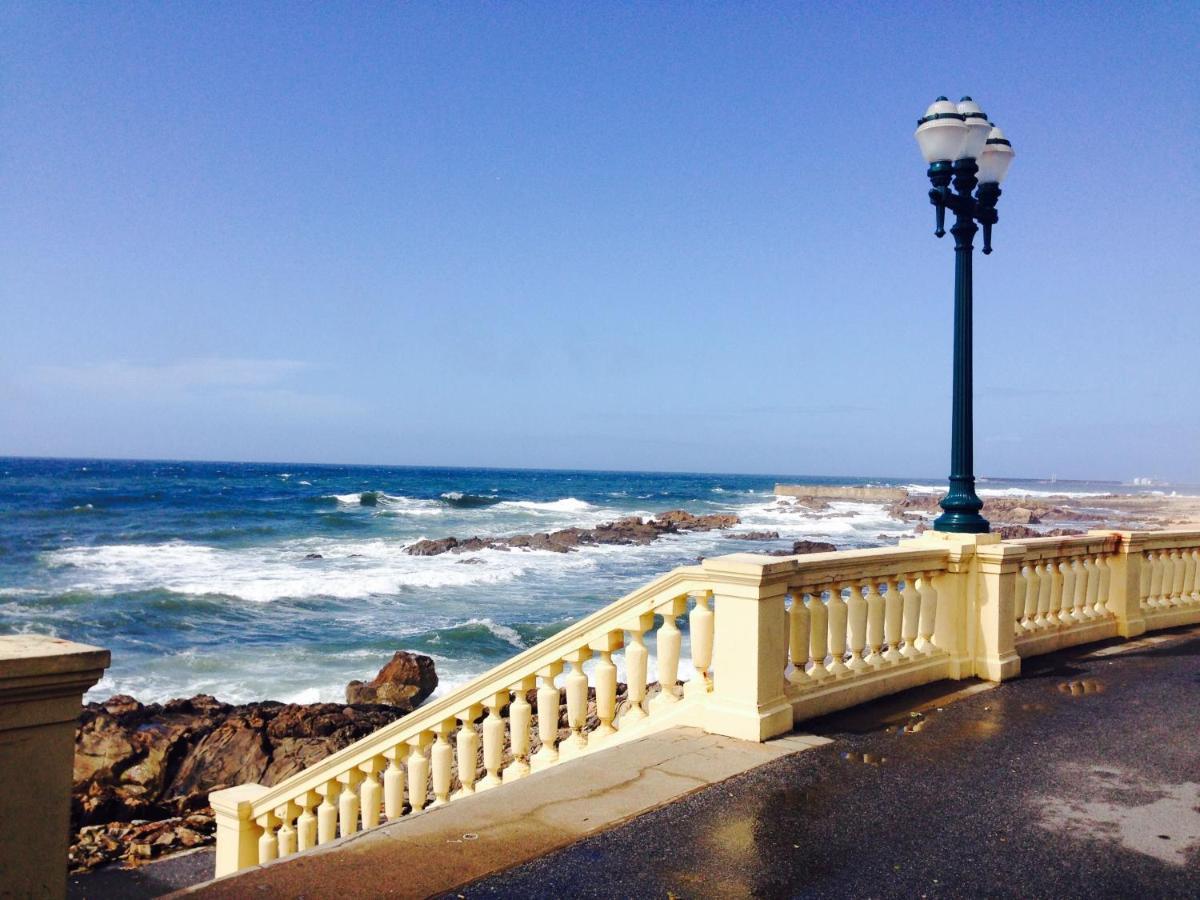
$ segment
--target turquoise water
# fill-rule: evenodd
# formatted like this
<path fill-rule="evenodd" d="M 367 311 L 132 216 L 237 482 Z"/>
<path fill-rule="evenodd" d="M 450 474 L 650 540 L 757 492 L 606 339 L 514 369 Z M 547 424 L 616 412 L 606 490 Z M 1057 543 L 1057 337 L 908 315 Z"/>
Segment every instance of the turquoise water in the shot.
<path fill-rule="evenodd" d="M 844 484 L 908 484 L 913 478 L 827 479 L 790 475 L 772 476 L 0 458 L 0 633 L 40 632 L 109 647 L 114 664 L 91 697 L 123 692 L 147 701 L 206 692 L 228 701 L 340 699 L 347 680 L 370 677 L 396 648 L 427 653 L 435 658 L 444 692 L 674 566 L 724 552 L 781 548 L 800 538 L 831 540 L 843 548 L 876 545 L 908 533 L 875 504 L 838 503 L 828 513 L 804 513 L 779 504 L 773 494 L 775 481 Z M 569 554 L 499 550 L 424 558 L 405 555 L 404 546 L 422 537 L 501 535 L 592 525 L 624 515 L 648 515 L 673 508 L 739 514 L 745 530 L 778 530 L 782 540 L 768 544 L 732 539 L 719 533 L 670 536 L 646 547 L 596 547 Z M 1118 486 L 1011 482 L 991 488 L 1111 492 Z"/>

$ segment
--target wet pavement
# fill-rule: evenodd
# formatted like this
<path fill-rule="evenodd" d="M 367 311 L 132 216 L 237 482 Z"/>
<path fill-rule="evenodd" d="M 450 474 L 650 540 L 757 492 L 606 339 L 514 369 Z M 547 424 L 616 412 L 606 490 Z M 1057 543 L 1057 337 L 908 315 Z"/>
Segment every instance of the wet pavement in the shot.
<path fill-rule="evenodd" d="M 954 703 L 938 694 L 964 687 L 943 683 L 809 723 L 803 728 L 835 739 L 831 745 L 791 755 L 521 866 L 485 878 L 446 896 L 485 897 L 883 897 L 1200 897 L 1200 628 L 1025 660 L 1023 677 L 999 686 L 978 685 Z"/>
<path fill-rule="evenodd" d="M 215 850 L 209 847 L 168 857 L 139 867 L 127 868 L 112 864 L 92 872 L 70 875 L 68 885 L 68 899 L 73 900 L 139 900 L 161 896 L 182 888 L 208 880 L 213 876 Z"/>

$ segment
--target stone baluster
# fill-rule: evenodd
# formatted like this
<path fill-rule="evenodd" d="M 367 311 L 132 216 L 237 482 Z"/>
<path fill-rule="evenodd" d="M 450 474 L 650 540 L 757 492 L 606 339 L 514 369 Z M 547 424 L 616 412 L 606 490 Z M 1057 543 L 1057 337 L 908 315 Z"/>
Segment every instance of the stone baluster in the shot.
<path fill-rule="evenodd" d="M 480 744 L 480 738 L 474 723 L 482 714 L 482 704 L 473 704 L 456 715 L 459 725 L 456 742 L 457 769 L 461 788 L 452 795 L 451 800 L 474 793 L 477 776 L 477 766 Z M 557 704 L 558 692 L 554 689 L 555 710 L 554 715 L 555 729 L 557 729 Z"/>
<path fill-rule="evenodd" d="M 1152 581 L 1152 564 L 1153 554 L 1148 552 L 1143 555 L 1142 563 L 1139 568 L 1139 605 L 1143 610 L 1151 606 L 1150 601 L 1151 597 L 1150 592 Z"/>
<path fill-rule="evenodd" d="M 697 676 L 695 682 L 689 682 L 685 689 L 685 697 L 700 693 L 708 693 L 712 688 L 712 676 L 710 671 L 712 663 L 715 617 L 710 605 L 713 595 L 712 591 L 700 591 L 695 596 L 696 602 L 689 616 L 689 629 L 692 664 Z"/>
<path fill-rule="evenodd" d="M 918 632 L 917 648 L 927 655 L 931 654 L 935 651 L 936 647 L 933 641 L 936 625 L 938 600 L 936 588 L 931 584 L 935 573 L 929 572 L 919 573 L 918 589 L 921 599 L 921 605 Z"/>
<path fill-rule="evenodd" d="M 828 611 L 821 598 L 822 590 L 818 587 L 814 587 L 809 592 L 808 606 L 810 618 L 810 654 L 812 661 L 812 667 L 808 673 L 810 679 L 815 682 L 819 682 L 829 677 L 830 673 L 825 664 L 825 660 L 828 653 Z"/>
<path fill-rule="evenodd" d="M 919 631 L 920 607 L 920 595 L 916 585 L 917 575 L 913 573 L 907 573 L 902 576 L 905 589 L 900 593 L 902 608 L 902 624 L 901 635 L 903 642 L 901 654 L 905 659 L 912 660 L 919 659 L 922 655 L 917 643 Z"/>
<path fill-rule="evenodd" d="M 531 738 L 532 707 L 528 700 L 528 692 L 536 687 L 536 677 L 530 676 L 523 679 L 512 687 L 514 698 L 509 710 L 509 720 L 510 748 L 513 760 L 503 771 L 502 778 L 505 783 L 523 778 L 531 772 L 530 756 Z"/>
<path fill-rule="evenodd" d="M 862 594 L 863 585 L 854 583 L 849 586 L 850 590 L 847 607 L 850 659 L 846 665 L 852 672 L 859 673 L 870 670 L 872 666 L 864 660 L 864 651 L 866 647 L 868 616 L 868 605 Z"/>
<path fill-rule="evenodd" d="M 1073 577 L 1072 610 L 1072 620 L 1079 624 L 1086 622 L 1087 618 L 1085 610 L 1088 573 L 1081 558 L 1076 557 L 1071 560 L 1071 565 Z"/>
<path fill-rule="evenodd" d="M 1062 597 L 1059 615 L 1060 622 L 1065 626 L 1077 625 L 1080 621 L 1076 613 L 1075 602 L 1075 586 L 1077 574 L 1075 566 L 1075 558 L 1067 558 L 1060 561 L 1058 565 L 1062 581 Z"/>
<path fill-rule="evenodd" d="M 435 738 L 430 754 L 434 800 L 429 808 L 435 808 L 445 805 L 449 802 L 453 771 L 454 750 L 449 739 L 458 722 L 454 717 L 438 723 L 434 728 Z"/>
<path fill-rule="evenodd" d="M 883 655 L 883 660 L 888 663 L 894 664 L 902 662 L 904 658 L 901 654 L 899 647 L 903 622 L 903 611 L 904 603 L 900 593 L 898 578 L 888 578 L 886 585 L 886 595 L 884 599 L 884 637 L 887 648 Z"/>
<path fill-rule="evenodd" d="M 1097 567 L 1099 584 L 1096 603 L 1094 607 L 1097 617 L 1106 618 L 1114 615 L 1108 607 L 1112 574 L 1112 558 L 1107 556 L 1097 555 L 1095 562 Z"/>
<path fill-rule="evenodd" d="M 429 733 L 424 731 L 408 739 L 409 753 L 406 761 L 409 803 L 413 812 L 421 811 L 426 805 L 428 798 L 430 770 L 430 762 L 424 751 L 431 742 Z"/>
<path fill-rule="evenodd" d="M 404 775 L 401 768 L 401 760 L 405 748 L 405 744 L 399 744 L 388 749 L 384 754 L 388 761 L 388 766 L 384 773 L 383 784 L 384 792 L 384 811 L 388 821 L 394 821 L 402 816 L 404 801 Z"/>
<path fill-rule="evenodd" d="M 345 837 L 358 832 L 359 802 L 357 788 L 362 776 L 361 772 L 356 768 L 338 776 L 338 780 L 342 787 L 339 793 L 339 827 L 341 836 Z"/>
<path fill-rule="evenodd" d="M 1188 594 L 1192 603 L 1200 603 L 1200 548 L 1192 548 L 1188 553 Z"/>
<path fill-rule="evenodd" d="M 1163 579 L 1163 567 L 1161 563 L 1161 553 L 1150 550 L 1147 554 L 1150 572 L 1150 581 L 1146 605 L 1153 609 L 1161 606 L 1161 595 Z"/>
<path fill-rule="evenodd" d="M 586 750 L 588 738 L 583 731 L 586 720 L 588 701 L 588 684 L 587 677 L 583 670 L 583 663 L 592 656 L 590 650 L 585 647 L 564 656 L 564 661 L 571 663 L 571 668 L 564 681 L 566 693 L 567 719 L 570 734 L 560 747 L 560 751 L 567 755 L 574 755 Z"/>
<path fill-rule="evenodd" d="M 297 851 L 307 850 L 317 845 L 317 817 L 313 811 L 320 801 L 320 795 L 314 791 L 308 791 L 296 800 L 301 809 L 297 822 Z"/>
<path fill-rule="evenodd" d="M 1043 630 L 1050 625 L 1048 617 L 1052 579 L 1047 564 L 1043 561 L 1039 561 L 1035 565 L 1038 577 L 1039 590 L 1036 613 L 1034 621 L 1035 627 L 1039 630 Z"/>
<path fill-rule="evenodd" d="M 883 665 L 884 659 L 881 651 L 884 639 L 885 611 L 885 602 L 878 589 L 878 583 L 872 579 L 867 582 L 866 588 L 867 624 L 867 647 L 870 651 L 866 654 L 865 663 L 874 668 L 878 668 Z"/>
<path fill-rule="evenodd" d="M 501 691 L 494 694 L 490 694 L 483 700 L 487 713 L 482 723 L 484 778 L 477 783 L 476 792 L 502 785 L 501 770 L 503 758 L 505 726 L 501 711 L 508 705 L 509 695 L 507 691 Z M 568 679 L 568 696 L 570 693 L 570 679 Z M 585 679 L 585 697 L 586 695 L 586 677 Z"/>
<path fill-rule="evenodd" d="M 537 671 L 539 685 L 537 693 L 538 732 L 541 746 L 531 759 L 532 770 L 537 770 L 556 763 L 559 758 L 557 740 L 560 715 L 560 695 L 554 679 L 562 672 L 563 667 L 561 662 L 555 662 Z"/>
<path fill-rule="evenodd" d="M 1038 599 L 1040 591 L 1040 581 L 1036 563 L 1031 561 L 1024 564 L 1027 586 L 1024 616 L 1022 620 L 1023 626 L 1028 633 L 1036 631 L 1036 620 Z"/>
<path fill-rule="evenodd" d="M 382 795 L 382 787 L 379 780 L 379 774 L 387 764 L 382 756 L 376 756 L 358 766 L 364 775 L 364 780 L 360 790 L 361 812 L 363 829 L 375 828 L 380 822 Z"/>
<path fill-rule="evenodd" d="M 651 710 L 660 705 L 677 702 L 680 698 L 677 685 L 682 636 L 675 617 L 686 611 L 686 595 L 675 599 L 656 610 L 663 616 L 663 622 L 656 634 L 657 664 L 661 692 L 650 702 Z"/>
<path fill-rule="evenodd" d="M 297 852 L 297 831 L 294 824 L 299 812 L 299 808 L 295 802 L 289 801 L 274 811 L 280 822 L 280 827 L 277 834 L 278 848 L 278 856 L 282 858 Z"/>
<path fill-rule="evenodd" d="M 850 674 L 850 669 L 846 666 L 845 659 L 846 654 L 849 610 L 847 604 L 842 596 L 842 589 L 849 586 L 852 592 L 853 586 L 830 584 L 830 597 L 827 609 L 828 617 L 829 651 L 831 659 L 828 669 L 833 676 L 840 677 Z"/>
<path fill-rule="evenodd" d="M 318 788 L 323 798 L 317 809 L 317 832 L 318 844 L 325 844 L 336 839 L 338 810 L 335 800 L 338 794 L 340 786 L 336 779 L 327 782 Z"/>
<path fill-rule="evenodd" d="M 1087 575 L 1087 591 L 1083 611 L 1085 618 L 1093 621 L 1097 616 L 1096 608 L 1099 596 L 1100 578 L 1100 573 L 1095 560 L 1090 555 L 1083 558 L 1082 563 Z"/>
<path fill-rule="evenodd" d="M 1024 564 L 1019 564 L 1014 575 L 1014 634 L 1018 637 L 1022 636 L 1027 630 L 1024 620 L 1025 612 L 1025 605 L 1028 589 L 1028 582 Z"/>
<path fill-rule="evenodd" d="M 788 646 L 792 669 L 788 677 L 790 682 L 797 685 L 807 685 L 812 681 L 805 670 L 810 650 L 811 615 L 803 600 L 804 592 L 801 588 L 791 590 L 791 604 L 788 610 L 789 634 Z"/>
<path fill-rule="evenodd" d="M 1050 560 L 1046 563 L 1050 578 L 1050 590 L 1049 605 L 1046 618 L 1049 627 L 1062 626 L 1071 626 L 1070 618 L 1063 618 L 1061 614 L 1063 599 L 1063 579 L 1058 560 Z"/>
<path fill-rule="evenodd" d="M 607 633 L 604 637 L 589 644 L 589 649 L 599 657 L 592 675 L 596 700 L 596 713 L 599 724 L 589 737 L 589 742 L 598 742 L 606 739 L 617 732 L 613 725 L 616 712 L 617 670 L 611 658 L 612 652 L 621 648 L 623 644 L 623 631 L 615 630 Z M 703 684 L 703 677 L 697 679 Z"/>
<path fill-rule="evenodd" d="M 627 704 L 622 714 L 621 725 L 623 729 L 647 717 L 645 706 L 647 677 L 647 662 L 649 654 L 644 642 L 644 634 L 653 627 L 654 617 L 653 613 L 644 613 L 625 625 L 631 636 L 631 642 L 625 646 L 625 659 L 627 686 Z"/>
<path fill-rule="evenodd" d="M 258 860 L 260 864 L 276 859 L 278 847 L 275 829 L 278 825 L 278 820 L 273 810 L 258 816 L 255 820 L 261 831 L 258 843 Z"/>
<path fill-rule="evenodd" d="M 1181 550 L 1177 548 L 1172 550 L 1170 558 L 1173 566 L 1173 575 L 1170 602 L 1172 606 L 1179 606 L 1183 604 L 1183 589 L 1186 567 Z"/>

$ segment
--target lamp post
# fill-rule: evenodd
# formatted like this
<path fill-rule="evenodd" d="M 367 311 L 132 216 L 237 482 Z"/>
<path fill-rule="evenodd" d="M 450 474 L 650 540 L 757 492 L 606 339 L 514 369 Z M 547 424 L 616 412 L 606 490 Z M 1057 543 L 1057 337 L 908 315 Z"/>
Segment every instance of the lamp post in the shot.
<path fill-rule="evenodd" d="M 936 212 L 936 237 L 944 237 L 945 211 L 952 211 L 956 219 L 950 230 L 955 239 L 955 298 L 951 466 L 948 494 L 939 501 L 944 513 L 935 520 L 934 529 L 942 532 L 988 533 L 989 523 L 979 514 L 984 504 L 976 493 L 973 469 L 972 307 L 972 241 L 978 230 L 977 222 L 983 226 L 983 254 L 991 254 L 991 228 L 998 220 L 996 206 L 1001 193 L 1000 186 L 1014 155 L 1010 144 L 969 96 L 956 105 L 940 96 L 919 120 L 915 136 L 927 164 L 932 187 L 928 194 Z"/>

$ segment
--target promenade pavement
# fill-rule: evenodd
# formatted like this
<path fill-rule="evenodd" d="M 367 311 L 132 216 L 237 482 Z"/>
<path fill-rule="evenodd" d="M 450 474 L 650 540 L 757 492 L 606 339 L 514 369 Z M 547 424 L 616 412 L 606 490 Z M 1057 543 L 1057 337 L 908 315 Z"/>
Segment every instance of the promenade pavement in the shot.
<path fill-rule="evenodd" d="M 1200 629 L 1194 629 L 1025 661 L 1023 677 L 947 705 L 936 697 L 937 685 L 803 726 L 835 740 L 829 745 L 785 757 L 559 851 L 446 894 L 452 897 L 980 897 L 999 898 L 1200 897 Z"/>

